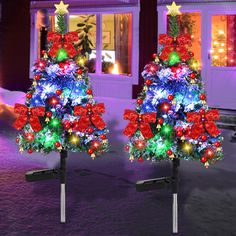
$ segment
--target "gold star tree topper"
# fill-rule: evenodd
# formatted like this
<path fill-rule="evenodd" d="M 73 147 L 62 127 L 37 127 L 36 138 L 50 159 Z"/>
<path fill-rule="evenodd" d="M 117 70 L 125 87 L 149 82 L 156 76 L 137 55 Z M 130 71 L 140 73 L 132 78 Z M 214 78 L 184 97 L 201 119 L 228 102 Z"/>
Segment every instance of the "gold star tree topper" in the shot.
<path fill-rule="evenodd" d="M 175 2 L 172 2 L 172 5 L 168 5 L 166 6 L 168 10 L 167 15 L 176 16 L 177 15 L 181 15 L 181 11 L 180 13 L 179 9 L 181 6 L 182 5 L 177 6 Z"/>
<path fill-rule="evenodd" d="M 67 9 L 69 5 L 70 4 L 64 4 L 64 2 L 62 1 L 60 1 L 60 4 L 54 4 L 54 5 L 56 9 L 55 13 L 62 15 L 69 13 Z"/>

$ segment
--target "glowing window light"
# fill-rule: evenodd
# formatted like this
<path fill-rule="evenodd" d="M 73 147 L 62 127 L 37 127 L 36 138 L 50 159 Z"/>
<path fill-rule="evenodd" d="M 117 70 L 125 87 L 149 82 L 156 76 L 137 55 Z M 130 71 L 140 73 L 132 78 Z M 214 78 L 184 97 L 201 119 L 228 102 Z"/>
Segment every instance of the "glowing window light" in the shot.
<path fill-rule="evenodd" d="M 219 30 L 218 33 L 222 35 L 224 34 L 224 31 L 223 30 Z"/>
<path fill-rule="evenodd" d="M 115 63 L 112 71 L 112 74 L 119 74 L 119 70 L 118 65 L 119 64 Z"/>

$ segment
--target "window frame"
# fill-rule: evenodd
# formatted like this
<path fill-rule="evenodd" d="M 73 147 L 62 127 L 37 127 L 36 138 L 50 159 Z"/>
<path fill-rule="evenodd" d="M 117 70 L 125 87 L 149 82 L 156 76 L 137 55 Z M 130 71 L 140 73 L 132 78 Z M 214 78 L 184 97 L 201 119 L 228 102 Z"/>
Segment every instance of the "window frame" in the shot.
<path fill-rule="evenodd" d="M 131 6 L 119 7 L 117 6 L 113 8 L 109 7 L 96 8 L 90 7 L 83 8 L 75 7 L 70 7 L 69 12 L 67 16 L 67 20 L 69 21 L 69 15 L 84 14 L 96 14 L 96 61 L 96 73 L 89 73 L 89 75 L 92 79 L 102 81 L 114 81 L 112 80 L 120 81 L 124 81 L 130 84 L 138 84 L 139 62 L 139 57 L 136 55 L 139 55 L 139 17 L 140 7 L 135 5 L 136 6 Z M 126 75 L 108 74 L 102 72 L 102 14 L 121 14 L 123 13 L 128 13 L 132 14 L 132 35 L 131 72 L 130 76 Z M 33 65 L 38 58 L 37 52 L 38 42 L 37 43 L 38 35 L 38 30 L 36 27 L 36 13 L 42 7 L 36 8 L 31 8 L 31 29 L 30 52 L 30 78 L 34 77 L 33 76 L 31 69 Z M 47 8 L 49 16 L 54 15 L 55 9 L 51 6 Z"/>

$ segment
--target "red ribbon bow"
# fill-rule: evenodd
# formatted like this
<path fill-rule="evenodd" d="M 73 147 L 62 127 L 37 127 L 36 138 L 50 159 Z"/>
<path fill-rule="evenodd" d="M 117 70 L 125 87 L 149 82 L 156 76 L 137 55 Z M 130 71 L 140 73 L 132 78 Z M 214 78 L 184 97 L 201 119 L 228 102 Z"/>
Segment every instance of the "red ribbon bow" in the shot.
<path fill-rule="evenodd" d="M 150 123 L 155 123 L 156 121 L 156 113 L 152 112 L 147 113 L 143 114 L 140 114 L 134 111 L 127 109 L 126 109 L 124 113 L 124 119 L 126 120 L 130 120 L 130 123 L 128 124 L 123 132 L 126 136 L 131 137 L 137 130 L 139 128 L 144 138 L 148 139 L 154 136 L 153 135 L 149 122 Z"/>
<path fill-rule="evenodd" d="M 175 38 L 165 34 L 160 34 L 159 37 L 159 44 L 163 44 L 164 46 L 164 47 L 160 55 L 160 58 L 163 60 L 168 60 L 170 55 L 173 51 L 175 51 L 179 54 L 182 61 L 186 61 L 190 59 L 191 57 L 186 47 L 185 47 L 186 45 L 189 46 L 191 45 L 191 36 L 188 34 L 179 35 L 179 36 Z"/>
<path fill-rule="evenodd" d="M 214 109 L 213 109 L 206 112 L 202 112 L 201 114 L 196 112 L 188 112 L 187 115 L 187 120 L 188 122 L 192 122 L 193 124 L 191 127 L 190 133 L 189 136 L 190 137 L 194 139 L 198 139 L 204 132 L 205 134 L 205 130 L 213 137 L 215 137 L 219 135 L 220 134 L 220 130 L 217 127 L 214 121 L 219 119 L 219 114 L 218 110 Z"/>
<path fill-rule="evenodd" d="M 15 104 L 14 111 L 15 113 L 19 114 L 19 116 L 15 122 L 14 121 L 13 127 L 18 130 L 20 130 L 25 126 L 27 122 L 29 122 L 32 129 L 36 132 L 40 131 L 42 128 L 41 124 L 38 117 L 40 116 L 44 116 L 45 112 L 45 107 L 40 106 L 31 108 L 29 108 L 26 106 L 22 104 Z"/>
<path fill-rule="evenodd" d="M 47 38 L 49 42 L 53 42 L 53 43 L 49 51 L 49 55 L 53 57 L 55 57 L 56 56 L 58 51 L 60 48 L 64 48 L 67 52 L 70 58 L 72 58 L 76 56 L 77 54 L 77 52 L 73 44 L 73 42 L 79 41 L 78 40 L 78 33 L 76 32 L 70 32 L 64 35 L 54 32 L 48 32 L 48 36 Z M 64 38 L 64 42 L 63 40 Z"/>
<path fill-rule="evenodd" d="M 100 130 L 102 130 L 106 125 L 102 118 L 101 119 L 100 115 L 105 112 L 105 108 L 103 103 L 98 103 L 100 104 L 91 105 L 91 107 L 75 106 L 74 109 L 74 115 L 79 116 L 80 116 L 80 120 L 79 118 L 77 125 L 77 129 L 81 132 L 83 132 L 92 124 L 97 128 Z"/>

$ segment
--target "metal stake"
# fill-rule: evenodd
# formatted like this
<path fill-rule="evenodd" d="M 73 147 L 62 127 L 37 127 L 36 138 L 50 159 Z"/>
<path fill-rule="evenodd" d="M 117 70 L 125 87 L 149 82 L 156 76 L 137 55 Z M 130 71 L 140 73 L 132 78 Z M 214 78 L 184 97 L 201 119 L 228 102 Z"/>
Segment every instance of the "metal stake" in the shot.
<path fill-rule="evenodd" d="M 180 164 L 180 160 L 178 158 L 174 158 L 173 161 L 173 174 L 172 179 L 173 179 L 172 183 L 173 199 L 172 209 L 173 219 L 173 233 L 178 233 L 178 198 L 177 200 L 178 192 L 178 167 Z"/>
<path fill-rule="evenodd" d="M 66 165 L 67 151 L 63 150 L 62 150 L 60 154 L 60 174 L 61 190 L 61 219 L 61 223 L 65 223 L 66 222 L 65 205 L 65 184 L 66 180 L 65 176 L 66 172 Z"/>

